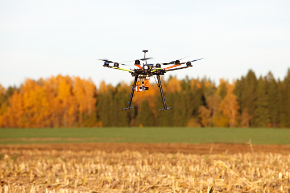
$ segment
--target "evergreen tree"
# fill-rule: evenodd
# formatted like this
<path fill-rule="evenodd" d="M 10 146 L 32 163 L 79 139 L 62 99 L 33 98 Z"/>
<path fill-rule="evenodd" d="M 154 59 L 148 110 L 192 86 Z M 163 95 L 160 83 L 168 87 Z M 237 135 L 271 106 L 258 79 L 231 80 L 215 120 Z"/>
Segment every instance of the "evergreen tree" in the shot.
<path fill-rule="evenodd" d="M 266 90 L 266 82 L 261 76 L 258 81 L 257 88 L 257 93 L 256 91 L 257 96 L 257 100 L 256 105 L 257 106 L 255 110 L 255 126 L 260 127 L 264 127 L 268 126 L 269 122 L 270 122 L 269 117 L 269 111 L 268 100 L 269 102 L 268 96 Z"/>
<path fill-rule="evenodd" d="M 289 68 L 286 76 L 284 80 L 285 90 L 285 100 L 284 105 L 285 119 L 286 117 L 285 121 L 285 125 L 286 127 L 290 127 L 290 68 Z"/>
<path fill-rule="evenodd" d="M 126 89 L 126 85 L 122 85 L 118 84 L 116 88 L 116 92 L 114 98 L 114 106 L 115 112 L 116 126 L 123 126 L 121 127 L 129 126 L 129 111 L 121 111 L 120 109 L 125 107 L 127 105 L 128 101 L 128 89 Z"/>
<path fill-rule="evenodd" d="M 278 92 L 277 83 L 272 73 L 270 71 L 266 77 L 266 84 L 268 99 L 268 108 L 270 125 L 273 127 L 278 127 L 278 117 L 279 113 L 278 102 Z"/>
<path fill-rule="evenodd" d="M 115 125 L 115 123 L 113 109 L 114 108 L 113 101 L 113 91 L 110 89 L 109 89 L 105 92 L 101 92 L 99 95 L 97 103 L 97 108 L 98 118 L 101 122 L 103 127 L 113 126 Z"/>
<path fill-rule="evenodd" d="M 154 126 L 155 124 L 155 119 L 154 115 L 152 111 L 149 107 L 148 102 L 147 100 L 144 100 L 141 105 L 142 106 L 138 108 L 138 114 L 136 118 L 136 126 Z"/>
<path fill-rule="evenodd" d="M 170 119 L 173 120 L 173 125 L 171 126 L 185 126 L 189 120 L 189 117 L 187 116 L 188 110 L 188 106 L 190 106 L 190 103 L 187 103 L 187 101 L 185 101 L 185 95 L 188 93 L 178 92 L 180 93 L 175 92 L 177 93 L 173 93 L 172 95 L 174 99 L 172 106 L 174 107 L 173 112 L 173 117 Z"/>
<path fill-rule="evenodd" d="M 248 109 L 247 112 L 252 118 L 249 123 L 250 126 L 254 126 L 255 122 L 255 118 L 256 112 L 255 114 L 256 106 L 256 102 L 257 98 L 256 94 L 257 80 L 255 73 L 251 70 L 249 70 L 249 71 L 246 76 L 247 77 L 242 77 L 241 80 L 237 80 L 236 85 L 234 92 L 234 93 L 237 97 L 238 102 L 240 107 L 240 113 L 242 113 L 246 108 Z"/>
<path fill-rule="evenodd" d="M 203 100 L 202 97 L 203 97 L 202 93 L 202 89 L 200 88 L 195 84 L 196 85 L 193 85 L 191 89 L 186 92 L 185 93 L 185 98 L 187 110 L 187 114 L 186 114 L 188 121 L 192 118 L 198 118 L 199 111 L 199 107 L 203 104 Z"/>
<path fill-rule="evenodd" d="M 227 86 L 225 82 L 221 82 L 218 89 L 218 95 L 221 97 L 222 101 L 227 94 Z"/>
<path fill-rule="evenodd" d="M 174 122 L 173 118 L 174 114 L 174 108 L 175 110 L 174 106 L 173 109 L 169 110 L 161 111 L 162 112 L 158 111 L 157 114 L 157 125 L 160 126 L 174 126 Z M 165 93 L 165 95 L 167 107 L 172 107 L 175 100 L 173 96 L 173 93 Z M 160 95 L 156 95 L 155 102 L 156 105 L 155 105 L 157 109 L 162 109 L 164 108 L 161 97 Z"/>
<path fill-rule="evenodd" d="M 285 107 L 285 103 L 286 99 L 285 94 L 285 84 L 279 80 L 277 82 L 277 101 L 278 117 L 278 127 L 286 127 L 288 117 L 286 116 Z"/>

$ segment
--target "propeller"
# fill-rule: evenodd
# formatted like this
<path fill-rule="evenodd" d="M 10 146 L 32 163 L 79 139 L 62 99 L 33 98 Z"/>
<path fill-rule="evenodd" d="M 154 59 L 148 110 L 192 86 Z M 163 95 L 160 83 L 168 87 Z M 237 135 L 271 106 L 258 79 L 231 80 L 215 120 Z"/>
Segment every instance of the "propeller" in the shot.
<path fill-rule="evenodd" d="M 164 65 L 175 64 L 178 63 L 183 64 L 185 63 L 180 63 L 180 59 L 181 60 L 185 58 L 190 57 L 188 56 L 181 58 L 174 61 L 173 61 L 166 63 L 161 63 Z"/>
<path fill-rule="evenodd" d="M 129 66 L 135 66 L 132 64 L 122 64 L 120 65 Z"/>
<path fill-rule="evenodd" d="M 153 59 L 153 57 L 149 57 L 147 58 L 144 59 L 144 58 L 132 60 L 130 61 L 124 61 L 127 62 L 135 62 L 137 60 L 143 60 L 141 61 Z"/>
<path fill-rule="evenodd" d="M 98 60 L 104 61 L 104 66 L 107 67 L 109 66 L 109 63 L 114 63 L 114 67 L 118 67 L 119 65 L 119 63 L 118 62 L 114 62 L 107 59 L 100 59 Z M 125 65 L 127 64 L 122 64 L 121 62 L 121 65 Z"/>
<path fill-rule="evenodd" d="M 189 62 L 193 62 L 204 59 L 202 58 L 198 59 L 196 59 Z"/>
<path fill-rule="evenodd" d="M 137 59 L 140 60 L 148 60 L 153 59 L 153 57 L 149 57 L 147 58 Z"/>
<path fill-rule="evenodd" d="M 177 60 L 166 63 L 161 63 L 164 65 L 177 64 L 181 64 L 179 65 L 184 64 L 187 62 L 180 62 L 180 60 L 181 60 L 188 57 L 189 56 L 182 58 Z M 188 62 L 194 62 L 202 59 L 204 58 L 199 58 L 201 59 L 196 59 Z"/>
<path fill-rule="evenodd" d="M 107 59 L 99 59 L 99 60 L 110 63 L 114 63 L 114 62 Z"/>
<path fill-rule="evenodd" d="M 175 60 L 177 61 L 173 61 L 166 63 L 161 63 L 164 65 L 176 64 L 180 64 L 180 65 L 185 63 L 186 62 L 180 63 L 180 60 Z"/>

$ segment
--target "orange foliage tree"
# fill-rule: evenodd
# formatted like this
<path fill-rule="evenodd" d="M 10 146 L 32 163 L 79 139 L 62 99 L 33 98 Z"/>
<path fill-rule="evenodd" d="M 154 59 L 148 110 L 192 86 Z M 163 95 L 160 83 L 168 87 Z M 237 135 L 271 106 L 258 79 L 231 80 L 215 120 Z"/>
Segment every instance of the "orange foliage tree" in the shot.
<path fill-rule="evenodd" d="M 230 127 L 235 127 L 237 123 L 238 119 L 238 111 L 240 107 L 237 101 L 237 97 L 233 93 L 235 85 L 235 83 L 231 84 L 230 85 L 227 81 L 226 85 L 227 87 L 227 91 L 225 96 L 220 105 L 220 110 L 227 119 L 228 119 L 229 123 L 228 123 Z"/>
<path fill-rule="evenodd" d="M 93 83 L 90 79 L 88 80 L 81 79 L 77 77 L 73 79 L 68 76 L 63 76 L 59 75 L 59 76 L 46 79 L 47 80 L 40 79 L 36 81 L 29 79 L 26 80 L 19 90 L 14 92 L 8 101 L 8 107 L 1 103 L 0 120 L 0 127 L 32 127 L 36 128 L 47 127 L 65 127 L 88 126 L 93 126 L 97 124 L 96 113 L 96 89 Z M 3 91 L 2 87 L 0 87 L 0 91 Z"/>

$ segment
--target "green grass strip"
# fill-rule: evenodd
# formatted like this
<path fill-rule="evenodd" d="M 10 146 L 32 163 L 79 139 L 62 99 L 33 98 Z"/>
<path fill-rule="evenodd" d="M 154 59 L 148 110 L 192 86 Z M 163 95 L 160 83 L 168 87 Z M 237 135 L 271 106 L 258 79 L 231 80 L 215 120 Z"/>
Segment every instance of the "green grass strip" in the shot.
<path fill-rule="evenodd" d="M 77 128 L 65 129 L 61 128 L 39 129 L 0 129 L 0 144 L 21 144 L 44 143 L 73 143 L 96 142 L 129 142 L 152 143 L 247 143 L 250 139 L 253 144 L 284 144 L 282 145 L 290 144 L 290 129 L 257 128 L 198 128 L 176 127 L 146 127 L 140 128 L 136 127 L 130 128 L 126 127 L 126 128 L 115 127 L 113 128 Z"/>

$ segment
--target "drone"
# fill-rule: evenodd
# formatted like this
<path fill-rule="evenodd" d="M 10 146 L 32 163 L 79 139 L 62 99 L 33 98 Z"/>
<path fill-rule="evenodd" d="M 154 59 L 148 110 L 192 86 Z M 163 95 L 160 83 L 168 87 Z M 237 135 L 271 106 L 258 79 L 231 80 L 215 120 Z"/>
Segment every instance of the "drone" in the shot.
<path fill-rule="evenodd" d="M 135 108 L 136 107 L 131 107 L 131 103 L 133 98 L 134 92 L 143 92 L 149 89 L 148 85 L 150 77 L 155 76 L 157 77 L 157 85 L 159 88 L 164 108 L 163 109 L 159 109 L 159 111 L 162 111 L 172 109 L 172 107 L 167 107 L 161 81 L 160 76 L 164 75 L 166 72 L 171 71 L 183 69 L 190 67 L 193 67 L 191 63 L 202 59 L 203 58 L 193 60 L 191 61 L 184 62 L 180 62 L 183 58 L 175 60 L 176 61 L 166 62 L 168 63 L 147 64 L 147 60 L 152 59 L 151 57 L 147 58 L 146 59 L 146 54 L 149 50 L 143 50 L 144 54 L 144 58 L 139 59 L 135 60 L 134 66 L 138 67 L 134 69 L 130 69 L 120 68 L 118 62 L 114 62 L 106 59 L 98 59 L 104 61 L 104 63 L 103 67 L 105 67 L 124 71 L 128 71 L 134 77 L 134 81 L 132 85 L 132 88 L 128 103 L 126 108 L 122 108 L 121 111 L 126 110 Z M 164 65 L 172 65 L 167 67 L 163 68 L 162 69 L 161 64 Z M 145 62 L 141 66 L 141 64 L 140 60 Z M 110 63 L 113 63 L 113 66 L 110 66 Z M 120 64 L 123 65 L 127 65 L 125 64 Z"/>

